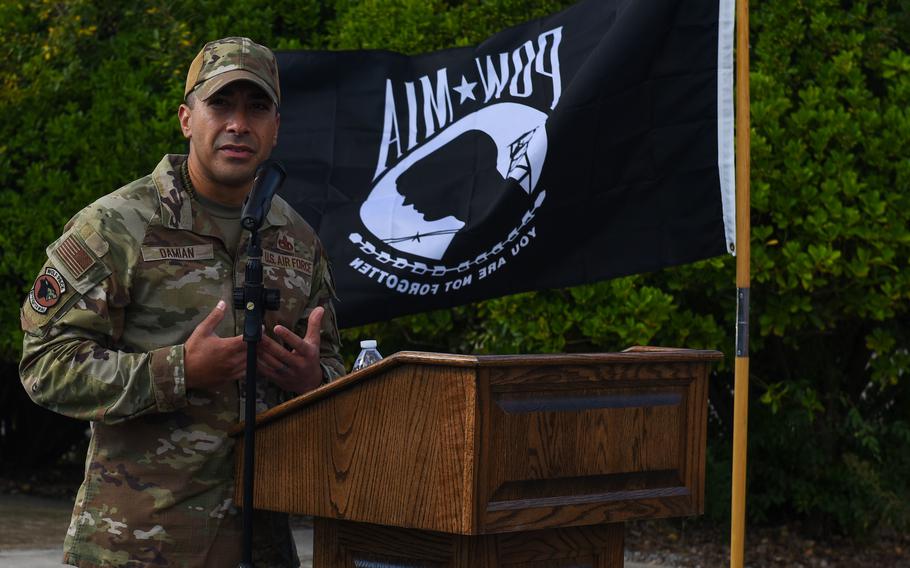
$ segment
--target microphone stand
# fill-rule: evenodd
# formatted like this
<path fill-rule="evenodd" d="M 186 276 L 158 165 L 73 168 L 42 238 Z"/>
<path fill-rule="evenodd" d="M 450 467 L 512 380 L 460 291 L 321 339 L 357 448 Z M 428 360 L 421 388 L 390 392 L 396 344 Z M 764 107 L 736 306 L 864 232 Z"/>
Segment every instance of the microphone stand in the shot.
<path fill-rule="evenodd" d="M 242 517 L 243 537 L 243 555 L 240 568 L 253 568 L 252 555 L 254 465 L 254 439 L 256 412 L 257 348 L 262 336 L 262 328 L 265 310 L 278 310 L 280 301 L 280 291 L 276 289 L 263 288 L 262 250 L 258 231 L 262 221 L 261 217 L 256 223 L 243 219 L 243 227 L 251 232 L 247 251 L 248 259 L 245 269 L 245 281 L 243 287 L 235 288 L 233 292 L 234 309 L 244 309 L 245 315 L 243 341 L 247 343 L 243 472 L 243 510 Z"/>

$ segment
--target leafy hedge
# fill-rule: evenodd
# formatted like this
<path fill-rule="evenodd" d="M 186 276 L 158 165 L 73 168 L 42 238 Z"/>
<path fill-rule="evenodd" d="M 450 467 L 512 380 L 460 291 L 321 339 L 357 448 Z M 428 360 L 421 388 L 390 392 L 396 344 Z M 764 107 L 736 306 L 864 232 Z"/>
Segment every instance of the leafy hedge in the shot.
<path fill-rule="evenodd" d="M 752 68 L 753 319 L 748 512 L 757 521 L 796 516 L 818 521 L 814 526 L 865 535 L 882 524 L 904 528 L 910 518 L 910 269 L 910 14 L 905 1 L 751 0 Z M 25 404 L 14 371 L 19 349 L 18 305 L 43 258 L 43 251 L 68 217 L 90 200 L 150 171 L 163 153 L 185 149 L 175 118 L 187 65 L 204 41 L 227 35 L 247 35 L 276 48 L 352 49 L 381 48 L 413 53 L 477 42 L 501 28 L 561 9 L 568 1 L 524 0 L 306 0 L 259 0 L 29 1 L 0 0 L 0 81 L 0 294 L 0 356 L 4 360 L 2 453 L 38 462 L 54 453 L 35 453 L 35 423 L 51 419 Z M 517 295 L 345 331 L 349 346 L 362 336 L 376 336 L 385 353 L 404 348 L 466 352 L 533 352 L 614 350 L 645 343 L 722 349 L 728 357 L 713 378 L 708 506 L 711 517 L 725 519 L 729 507 L 730 397 L 735 300 L 732 258 L 720 258 L 685 267 L 569 289 Z M 57 431 L 43 439 L 73 441 Z M 82 427 L 67 423 L 64 429 L 80 434 Z"/>

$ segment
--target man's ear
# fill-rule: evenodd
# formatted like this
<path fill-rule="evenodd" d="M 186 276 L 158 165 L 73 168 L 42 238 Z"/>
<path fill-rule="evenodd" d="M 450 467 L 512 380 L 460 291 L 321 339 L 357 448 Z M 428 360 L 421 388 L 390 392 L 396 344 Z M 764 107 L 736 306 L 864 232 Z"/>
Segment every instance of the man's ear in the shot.
<path fill-rule="evenodd" d="M 187 104 L 181 104 L 178 110 L 178 118 L 183 135 L 187 139 L 191 139 L 191 134 L 190 119 L 192 110 Z"/>

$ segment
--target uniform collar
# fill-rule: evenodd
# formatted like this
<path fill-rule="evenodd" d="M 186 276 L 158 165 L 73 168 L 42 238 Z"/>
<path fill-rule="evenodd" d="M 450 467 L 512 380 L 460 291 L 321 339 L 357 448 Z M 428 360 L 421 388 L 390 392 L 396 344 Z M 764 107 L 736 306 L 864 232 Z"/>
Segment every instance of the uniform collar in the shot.
<path fill-rule="evenodd" d="M 177 154 L 166 154 L 155 168 L 151 175 L 157 190 L 160 203 L 160 217 L 162 225 L 173 229 L 186 230 L 208 234 L 209 230 L 201 230 L 200 224 L 208 225 L 201 220 L 207 214 L 199 208 L 193 209 L 193 200 L 190 193 L 192 189 L 185 186 L 181 174 L 182 164 L 187 160 L 187 155 Z M 285 226 L 289 221 L 288 205 L 281 198 L 275 198 L 273 202 L 262 229 L 272 226 Z"/>

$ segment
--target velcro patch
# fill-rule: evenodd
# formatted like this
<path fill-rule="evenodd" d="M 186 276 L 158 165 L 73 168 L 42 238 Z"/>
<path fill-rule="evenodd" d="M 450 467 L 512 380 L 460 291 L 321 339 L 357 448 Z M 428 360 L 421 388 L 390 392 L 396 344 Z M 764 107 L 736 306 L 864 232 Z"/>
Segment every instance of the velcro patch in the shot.
<path fill-rule="evenodd" d="M 200 245 L 150 247 L 146 246 L 141 247 L 141 253 L 144 261 L 173 260 L 206 260 L 214 258 L 214 250 L 212 244 L 204 244 Z"/>
<path fill-rule="evenodd" d="M 56 249 L 56 253 L 69 270 L 73 278 L 78 279 L 95 263 L 94 259 L 88 252 L 78 238 L 71 234 L 65 239 L 60 244 Z"/>
<path fill-rule="evenodd" d="M 58 304 L 67 290 L 65 279 L 55 268 L 47 267 L 44 274 L 39 275 L 29 293 L 28 300 L 31 307 L 34 311 L 40 314 L 46 314 L 48 310 Z"/>
<path fill-rule="evenodd" d="M 300 257 L 281 254 L 267 249 L 263 251 L 262 260 L 263 264 L 283 268 L 288 268 L 302 272 L 307 275 L 312 275 L 313 270 L 313 266 L 312 262 Z"/>
<path fill-rule="evenodd" d="M 84 238 L 86 244 L 95 254 L 98 258 L 102 258 L 109 251 L 109 243 L 89 225 L 84 225 L 80 231 L 80 235 Z"/>

